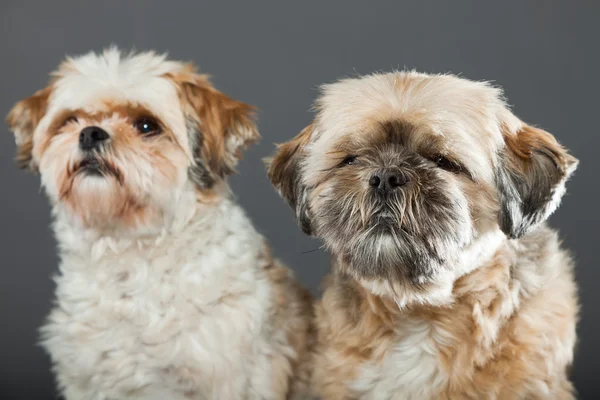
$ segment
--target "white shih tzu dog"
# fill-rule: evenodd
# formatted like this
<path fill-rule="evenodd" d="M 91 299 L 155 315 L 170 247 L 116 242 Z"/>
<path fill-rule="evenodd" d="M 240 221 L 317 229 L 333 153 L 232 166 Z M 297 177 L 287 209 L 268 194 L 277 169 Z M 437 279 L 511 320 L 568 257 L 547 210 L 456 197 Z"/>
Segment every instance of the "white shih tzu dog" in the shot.
<path fill-rule="evenodd" d="M 20 166 L 38 172 L 52 207 L 61 260 L 54 307 L 42 331 L 42 344 L 51 356 L 60 391 L 69 400 L 166 399 L 284 399 L 301 390 L 305 380 L 303 363 L 308 347 L 311 309 L 309 295 L 295 284 L 290 272 L 272 257 L 266 242 L 232 198 L 226 182 L 245 148 L 259 138 L 250 106 L 230 98 L 213 88 L 205 76 L 198 75 L 191 64 L 170 61 L 151 52 L 123 56 L 114 47 L 102 53 L 66 59 L 54 74 L 49 86 L 15 105 L 6 121 L 15 134 Z"/>
<path fill-rule="evenodd" d="M 280 146 L 270 164 L 269 178 L 294 210 L 302 230 L 321 239 L 332 254 L 332 273 L 316 312 L 317 337 L 313 370 L 314 390 L 325 399 L 396 399 L 403 400 L 514 399 L 573 399 L 573 389 L 567 374 L 573 355 L 578 307 L 572 260 L 544 221 L 557 207 L 565 190 L 565 183 L 579 163 L 549 133 L 520 121 L 506 106 L 500 88 L 451 76 L 435 76 L 410 72 L 397 72 L 344 80 L 323 87 L 315 121 L 292 140 Z"/>

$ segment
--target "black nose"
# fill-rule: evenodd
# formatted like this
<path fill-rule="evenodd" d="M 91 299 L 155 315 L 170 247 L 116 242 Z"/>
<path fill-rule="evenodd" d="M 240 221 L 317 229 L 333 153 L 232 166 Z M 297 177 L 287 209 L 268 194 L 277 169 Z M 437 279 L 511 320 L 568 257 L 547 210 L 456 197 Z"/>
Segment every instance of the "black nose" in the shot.
<path fill-rule="evenodd" d="M 369 181 L 369 185 L 373 188 L 380 192 L 384 193 L 388 193 L 393 191 L 399 187 L 405 185 L 408 181 L 405 175 L 399 173 L 394 171 L 385 170 L 376 172 L 370 177 Z"/>
<path fill-rule="evenodd" d="M 83 129 L 80 134 L 79 139 L 79 145 L 80 149 L 85 150 L 92 150 L 98 148 L 100 144 L 109 138 L 109 136 L 107 132 L 100 128 L 95 126 L 91 126 Z"/>

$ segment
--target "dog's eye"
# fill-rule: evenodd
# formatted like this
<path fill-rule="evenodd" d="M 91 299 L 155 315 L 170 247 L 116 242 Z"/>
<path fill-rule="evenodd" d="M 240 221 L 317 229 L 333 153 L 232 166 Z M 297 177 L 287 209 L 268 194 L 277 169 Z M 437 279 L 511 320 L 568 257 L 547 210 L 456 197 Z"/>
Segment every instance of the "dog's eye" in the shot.
<path fill-rule="evenodd" d="M 445 170 L 450 172 L 457 173 L 461 172 L 463 169 L 461 165 L 457 163 L 452 161 L 445 157 L 441 155 L 436 155 L 432 160 L 436 163 L 438 167 Z"/>
<path fill-rule="evenodd" d="M 159 124 L 152 118 L 148 117 L 143 117 L 135 120 L 134 126 L 138 131 L 141 134 L 145 136 L 151 136 L 159 134 L 161 131 Z"/>
<path fill-rule="evenodd" d="M 341 164 L 343 166 L 348 165 L 352 165 L 356 162 L 357 156 L 355 155 L 349 155 L 344 158 Z"/>

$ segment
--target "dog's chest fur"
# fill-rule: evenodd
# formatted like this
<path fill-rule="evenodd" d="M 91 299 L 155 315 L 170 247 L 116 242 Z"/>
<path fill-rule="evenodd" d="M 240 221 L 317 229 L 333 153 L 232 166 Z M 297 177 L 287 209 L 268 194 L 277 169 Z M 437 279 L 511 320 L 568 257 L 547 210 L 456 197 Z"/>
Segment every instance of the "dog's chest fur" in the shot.
<path fill-rule="evenodd" d="M 445 306 L 414 306 L 402 310 L 393 301 L 371 294 L 369 290 L 341 275 L 334 274 L 317 308 L 319 342 L 315 363 L 315 385 L 325 399 L 403 400 L 504 399 L 546 398 L 573 399 L 572 388 L 566 373 L 573 356 L 577 302 L 576 291 L 572 274 L 572 262 L 567 253 L 560 249 L 556 235 L 547 228 L 541 228 L 520 241 L 504 245 L 483 265 L 456 281 L 453 286 L 453 301 Z"/>
<path fill-rule="evenodd" d="M 62 253 L 61 274 L 57 279 L 57 302 L 43 331 L 43 344 L 54 360 L 59 382 L 66 387 L 68 397 L 85 399 L 142 398 L 196 399 L 203 398 L 241 398 L 248 388 L 270 380 L 256 375 L 270 373 L 267 361 L 271 342 L 279 339 L 261 333 L 268 315 L 272 296 L 270 285 L 261 267 L 265 264 L 264 243 L 238 207 L 231 205 L 219 218 L 194 221 L 177 235 L 164 238 L 151 245 L 113 243 L 98 241 L 88 254 L 71 249 Z"/>
<path fill-rule="evenodd" d="M 406 319 L 398 323 L 397 332 L 401 337 L 390 343 L 391 347 L 382 361 L 378 362 L 366 362 L 359 367 L 357 376 L 350 385 L 350 389 L 356 393 L 360 393 L 360 398 L 367 400 L 391 399 L 414 400 L 434 399 L 436 394 L 448 383 L 448 373 L 444 370 L 440 361 L 440 355 L 437 349 L 438 344 L 433 339 L 435 328 L 430 322 L 419 319 Z"/>

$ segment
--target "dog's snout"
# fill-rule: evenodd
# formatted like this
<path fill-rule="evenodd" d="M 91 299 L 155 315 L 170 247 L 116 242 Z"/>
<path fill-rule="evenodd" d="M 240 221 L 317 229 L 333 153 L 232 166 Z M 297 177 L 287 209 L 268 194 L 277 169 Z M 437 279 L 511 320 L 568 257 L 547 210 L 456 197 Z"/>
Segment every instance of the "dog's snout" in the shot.
<path fill-rule="evenodd" d="M 79 141 L 79 147 L 83 150 L 92 150 L 98 148 L 100 144 L 109 138 L 108 133 L 99 127 L 95 126 L 90 126 L 85 128 L 80 132 Z"/>
<path fill-rule="evenodd" d="M 369 181 L 369 185 L 374 189 L 380 192 L 386 193 L 391 192 L 400 187 L 404 185 L 408 182 L 407 178 L 401 173 L 395 171 L 385 170 L 376 172 L 370 177 Z"/>

